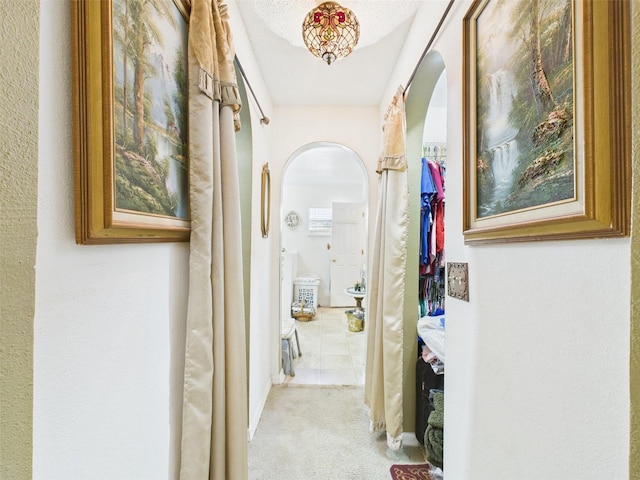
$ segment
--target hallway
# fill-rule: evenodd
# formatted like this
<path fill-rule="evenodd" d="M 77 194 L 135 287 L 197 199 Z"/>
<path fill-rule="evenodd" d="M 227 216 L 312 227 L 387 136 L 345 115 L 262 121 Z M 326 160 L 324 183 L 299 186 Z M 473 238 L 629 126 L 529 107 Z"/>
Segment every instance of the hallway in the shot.
<path fill-rule="evenodd" d="M 356 332 L 349 331 L 345 311 L 350 308 L 341 308 L 319 307 L 314 319 L 308 322 L 297 321 L 297 325 L 302 355 L 294 360 L 294 366 L 295 376 L 287 376 L 285 383 L 293 385 L 364 385 L 366 331 Z"/>
<path fill-rule="evenodd" d="M 441 70 L 446 68 L 446 121 L 438 124 L 447 133 L 446 261 L 468 265 L 469 300 L 447 297 L 447 475 L 450 480 L 640 479 L 640 254 L 640 17 L 640 1 L 572 2 L 576 28 L 564 30 L 579 40 L 569 52 L 575 60 L 575 141 L 578 204 L 594 181 L 610 178 L 608 147 L 586 156 L 585 147 L 628 124 L 624 147 L 613 149 L 631 162 L 622 183 L 610 182 L 617 194 L 586 205 L 598 212 L 615 203 L 627 205 L 631 235 L 615 238 L 543 239 L 531 223 L 537 213 L 564 222 L 555 205 L 495 219 L 534 235 L 529 241 L 476 244 L 465 243 L 466 218 L 472 213 L 479 165 L 472 153 L 478 131 L 470 127 L 478 117 L 470 88 L 485 81 L 468 82 L 475 59 L 507 54 L 509 50 L 471 45 L 473 19 L 465 18 L 471 6 L 509 4 L 498 0 L 456 0 L 436 36 L 429 40 L 449 0 L 420 1 L 416 14 L 380 44 L 386 53 L 397 40 L 399 48 L 388 68 L 364 58 L 375 49 L 373 44 L 328 67 L 302 47 L 289 45 L 277 35 L 270 41 L 255 41 L 268 31 L 263 21 L 273 21 L 301 41 L 300 20 L 285 22 L 295 3 L 235 0 L 226 3 L 233 49 L 247 76 L 237 72 L 238 90 L 244 92 L 240 130 L 236 135 L 242 230 L 230 243 L 243 245 L 242 272 L 226 272 L 234 282 L 244 281 L 244 315 L 229 315 L 230 321 L 245 324 L 248 379 L 231 376 L 231 387 L 247 384 L 248 407 L 226 419 L 243 420 L 239 437 L 245 438 L 244 410 L 259 442 L 288 441 L 297 461 L 331 460 L 309 444 L 317 432 L 304 430 L 299 436 L 269 435 L 260 420 L 273 383 L 282 381 L 278 356 L 280 258 L 284 235 L 295 233 L 317 243 L 326 257 L 328 237 L 308 235 L 307 208 L 324 207 L 308 195 L 303 205 L 283 205 L 283 180 L 289 159 L 303 147 L 321 142 L 343 145 L 362 159 L 368 180 L 368 240 L 374 238 L 380 181 L 376 171 L 383 141 L 384 116 L 391 98 L 401 86 L 406 90 L 406 148 L 410 199 L 405 298 L 403 314 L 403 414 L 411 434 L 414 413 L 415 317 L 418 293 L 420 160 L 425 118 Z M 113 89 L 113 33 L 123 34 L 108 6 L 121 0 L 0 1 L 3 45 L 1 106 L 7 126 L 0 135 L 5 153 L 0 171 L 0 208 L 3 212 L 2 284 L 0 288 L 2 427 L 8 424 L 11 435 L 0 435 L 0 477 L 21 480 L 173 480 L 180 477 L 184 391 L 190 284 L 190 244 L 186 242 L 112 243 L 108 245 L 77 245 L 74 233 L 81 221 L 79 191 L 93 191 L 99 205 L 111 203 L 107 181 L 80 182 L 76 162 L 81 153 L 95 157 L 98 174 L 113 165 L 100 151 L 114 153 L 113 122 L 128 119 L 109 111 L 124 89 Z M 295 361 L 296 373 L 280 390 L 350 390 L 361 386 L 324 386 L 319 382 L 361 382 L 366 333 L 332 332 L 342 336 L 347 350 L 323 340 L 324 313 L 321 308 L 317 319 L 299 326 L 303 356 Z M 77 89 L 87 73 L 73 73 L 80 66 L 90 67 L 104 89 L 89 97 Z M 624 122 L 613 122 L 593 109 L 610 103 L 629 110 Z M 276 12 L 245 22 L 240 8 L 271 7 Z M 80 6 L 109 20 L 81 22 L 71 6 Z M 297 425 L 293 413 L 317 414 L 307 403 L 289 401 L 295 407 L 285 426 Z M 301 224 L 292 231 L 283 220 L 291 209 L 300 213 Z M 310 463 L 300 477 L 265 475 L 263 479 L 309 480 Z M 321 272 L 304 260 L 294 272 Z M 76 47 L 89 47 L 89 61 L 79 61 Z M 78 128 L 90 137 L 89 148 L 80 148 Z M 500 31 L 519 26 L 505 16 L 499 22 Z M 354 65 L 366 80 L 340 74 Z M 286 59 L 305 73 L 300 77 L 282 66 Z M 334 75 L 343 88 L 331 88 L 321 79 Z M 362 341 L 362 352 L 354 358 L 349 341 Z M 334 327 L 345 327 L 344 311 L 337 311 Z M 103 136 L 88 126 L 90 119 L 105 128 Z M 165 117 L 164 96 L 157 96 L 160 117 Z M 380 86 L 372 102 L 360 95 Z M 266 236 L 261 229 L 262 215 L 271 227 Z M 601 9 L 628 9 L 622 16 Z M 588 77 L 603 83 L 587 89 Z M 610 50 L 614 36 L 624 45 Z M 279 46 L 295 48 L 290 56 Z M 329 305 L 321 289 L 320 304 Z M 253 89 L 261 106 L 248 95 Z M 93 113 L 81 116 L 81 105 Z M 176 58 L 163 58 L 164 67 Z"/>
<path fill-rule="evenodd" d="M 256 432 L 248 447 L 249 480 L 390 480 L 389 468 L 394 464 L 425 464 L 424 448 L 416 442 L 405 445 L 399 452 L 387 448 L 385 433 L 369 433 L 369 421 L 366 408 L 363 402 L 363 386 L 289 385 L 275 385 L 271 390 Z"/>

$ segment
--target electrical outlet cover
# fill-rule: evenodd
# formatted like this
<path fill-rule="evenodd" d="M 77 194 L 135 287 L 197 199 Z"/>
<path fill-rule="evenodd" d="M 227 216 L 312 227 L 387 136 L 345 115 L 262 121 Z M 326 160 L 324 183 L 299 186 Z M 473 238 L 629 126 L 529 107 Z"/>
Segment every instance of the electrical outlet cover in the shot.
<path fill-rule="evenodd" d="M 468 280 L 468 263 L 459 263 L 447 262 L 447 273 L 448 295 L 452 297 L 467 301 L 469 301 Z"/>

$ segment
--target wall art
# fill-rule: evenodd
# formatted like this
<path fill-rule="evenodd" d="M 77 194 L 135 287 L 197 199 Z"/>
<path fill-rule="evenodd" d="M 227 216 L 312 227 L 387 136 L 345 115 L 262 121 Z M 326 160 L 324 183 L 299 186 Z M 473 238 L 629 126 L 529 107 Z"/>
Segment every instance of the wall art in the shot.
<path fill-rule="evenodd" d="M 189 239 L 188 150 L 187 46 L 188 32 L 188 4 L 182 0 L 158 0 L 141 2 L 133 0 L 113 0 L 103 1 L 80 0 L 72 2 L 75 175 L 76 242 L 81 244 L 185 241 Z"/>
<path fill-rule="evenodd" d="M 527 241 L 628 235 L 630 226 L 630 92 L 629 3 L 621 1 L 523 0 L 478 0 L 473 3 L 463 20 L 464 70 L 463 119 L 464 237 L 467 244 L 515 241 Z"/>

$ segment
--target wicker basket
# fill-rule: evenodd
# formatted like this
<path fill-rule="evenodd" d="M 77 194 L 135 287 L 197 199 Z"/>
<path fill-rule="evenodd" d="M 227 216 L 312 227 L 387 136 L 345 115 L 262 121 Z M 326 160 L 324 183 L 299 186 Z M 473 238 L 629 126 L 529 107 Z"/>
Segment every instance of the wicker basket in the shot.
<path fill-rule="evenodd" d="M 307 306 L 306 303 L 307 303 L 305 299 L 303 299 L 299 302 L 295 302 L 292 304 L 291 311 L 292 317 L 299 321 L 307 322 L 313 319 L 315 315 L 315 310 L 312 305 Z"/>

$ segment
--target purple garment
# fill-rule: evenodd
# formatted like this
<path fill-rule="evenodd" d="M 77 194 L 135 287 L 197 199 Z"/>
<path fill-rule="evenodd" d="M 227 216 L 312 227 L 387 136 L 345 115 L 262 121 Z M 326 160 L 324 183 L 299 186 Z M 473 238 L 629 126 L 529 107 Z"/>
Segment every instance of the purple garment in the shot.
<path fill-rule="evenodd" d="M 420 245 L 420 265 L 427 265 L 429 263 L 430 240 L 431 212 L 431 201 L 437 190 L 427 159 L 423 157 L 422 159 L 421 190 Z"/>

